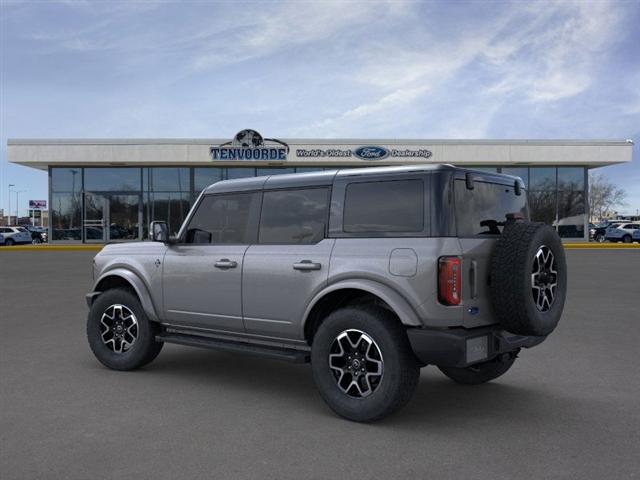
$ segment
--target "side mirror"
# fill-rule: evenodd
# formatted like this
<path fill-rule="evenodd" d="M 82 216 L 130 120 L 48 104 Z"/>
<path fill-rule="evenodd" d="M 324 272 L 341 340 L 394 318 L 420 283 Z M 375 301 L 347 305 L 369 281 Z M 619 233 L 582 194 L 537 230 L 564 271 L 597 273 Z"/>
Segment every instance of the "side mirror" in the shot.
<path fill-rule="evenodd" d="M 150 240 L 157 242 L 161 242 L 166 243 L 169 241 L 169 232 L 168 227 L 166 222 L 162 221 L 151 221 L 149 232 L 150 232 Z"/>

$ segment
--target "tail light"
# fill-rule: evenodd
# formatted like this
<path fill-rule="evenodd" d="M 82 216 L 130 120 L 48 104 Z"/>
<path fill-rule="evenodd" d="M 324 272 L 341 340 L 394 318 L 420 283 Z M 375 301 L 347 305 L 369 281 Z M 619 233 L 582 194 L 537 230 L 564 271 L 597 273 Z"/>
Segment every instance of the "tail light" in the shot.
<path fill-rule="evenodd" d="M 438 297 L 441 304 L 448 305 L 459 305 L 461 298 L 461 261 L 459 257 L 451 256 L 439 257 L 438 270 Z"/>

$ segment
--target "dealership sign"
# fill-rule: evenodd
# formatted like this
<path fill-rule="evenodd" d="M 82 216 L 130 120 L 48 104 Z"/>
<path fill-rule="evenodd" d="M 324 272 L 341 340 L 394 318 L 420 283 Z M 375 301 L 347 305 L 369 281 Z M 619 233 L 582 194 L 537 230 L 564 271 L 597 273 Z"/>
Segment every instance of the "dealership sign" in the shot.
<path fill-rule="evenodd" d="M 212 146 L 210 150 L 211 156 L 213 160 L 244 160 L 283 161 L 287 159 L 287 155 L 289 151 L 289 146 L 280 140 L 264 138 L 257 131 L 249 129 L 245 129 L 236 134 L 232 141 L 216 146 Z"/>
<path fill-rule="evenodd" d="M 390 148 L 374 145 L 367 145 L 354 148 L 331 148 L 321 149 L 317 148 L 311 149 L 300 148 L 296 149 L 296 156 L 300 158 L 344 158 L 355 157 L 364 160 L 379 160 L 387 158 L 422 158 L 427 159 L 432 156 L 432 151 L 424 148 Z"/>
<path fill-rule="evenodd" d="M 47 201 L 45 200 L 29 200 L 29 209 L 42 210 L 46 210 L 47 206 Z"/>

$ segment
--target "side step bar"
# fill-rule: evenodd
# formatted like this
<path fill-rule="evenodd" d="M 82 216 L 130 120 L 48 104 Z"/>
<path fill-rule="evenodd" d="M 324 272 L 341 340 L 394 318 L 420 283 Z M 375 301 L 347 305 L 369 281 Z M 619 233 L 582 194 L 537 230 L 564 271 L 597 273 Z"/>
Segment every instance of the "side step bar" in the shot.
<path fill-rule="evenodd" d="M 230 341 L 215 339 L 199 336 L 175 333 L 164 333 L 156 336 L 156 341 L 217 350 L 248 354 L 273 359 L 286 361 L 294 363 L 307 363 L 311 360 L 309 352 L 292 349 L 273 347 L 243 342 Z"/>

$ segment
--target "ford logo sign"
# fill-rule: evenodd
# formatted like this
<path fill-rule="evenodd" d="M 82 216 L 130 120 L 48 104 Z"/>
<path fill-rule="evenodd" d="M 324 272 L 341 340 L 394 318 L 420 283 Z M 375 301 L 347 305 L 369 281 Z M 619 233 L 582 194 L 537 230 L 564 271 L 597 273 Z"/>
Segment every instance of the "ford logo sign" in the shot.
<path fill-rule="evenodd" d="M 353 153 L 358 157 L 365 160 L 376 160 L 383 159 L 389 156 L 389 152 L 386 148 L 378 146 L 364 146 L 357 148 Z"/>

